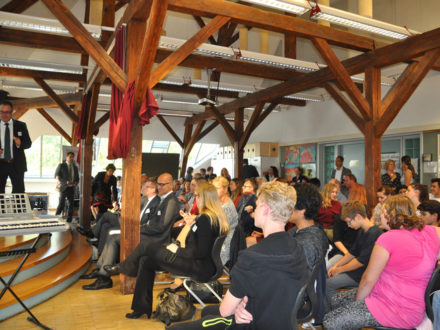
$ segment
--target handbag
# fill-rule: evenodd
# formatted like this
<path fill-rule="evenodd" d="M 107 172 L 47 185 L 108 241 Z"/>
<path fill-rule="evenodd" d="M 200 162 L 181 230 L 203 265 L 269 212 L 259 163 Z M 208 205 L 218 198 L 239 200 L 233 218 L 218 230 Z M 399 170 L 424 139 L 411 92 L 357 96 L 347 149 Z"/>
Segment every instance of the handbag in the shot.
<path fill-rule="evenodd" d="M 188 286 L 195 294 L 197 296 L 205 303 L 219 303 L 218 299 L 214 295 L 205 285 L 206 284 L 198 282 L 192 281 L 188 281 Z M 223 290 L 223 285 L 218 281 L 213 281 L 206 283 L 222 298 Z M 194 303 L 198 302 L 190 294 L 190 301 Z"/>
<path fill-rule="evenodd" d="M 159 302 L 153 315 L 153 316 L 167 325 L 169 325 L 171 322 L 184 321 L 192 318 L 195 312 L 195 308 L 193 304 L 189 301 L 188 297 L 178 294 L 168 288 L 163 291 L 157 295 Z"/>

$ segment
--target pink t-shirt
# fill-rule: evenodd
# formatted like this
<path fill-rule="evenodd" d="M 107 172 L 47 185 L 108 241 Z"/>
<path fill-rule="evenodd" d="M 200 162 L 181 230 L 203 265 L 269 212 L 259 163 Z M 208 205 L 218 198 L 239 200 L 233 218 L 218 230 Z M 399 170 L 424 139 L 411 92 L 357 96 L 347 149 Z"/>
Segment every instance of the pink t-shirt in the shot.
<path fill-rule="evenodd" d="M 376 244 L 381 246 L 389 252 L 390 257 L 385 267 L 371 293 L 365 300 L 367 307 L 376 320 L 383 326 L 398 328 L 415 328 L 423 321 L 425 308 L 424 297 L 426 288 L 435 266 L 440 246 L 435 227 L 426 225 L 421 232 L 416 229 L 410 231 L 405 229 L 391 230 L 383 234 L 377 239 Z"/>

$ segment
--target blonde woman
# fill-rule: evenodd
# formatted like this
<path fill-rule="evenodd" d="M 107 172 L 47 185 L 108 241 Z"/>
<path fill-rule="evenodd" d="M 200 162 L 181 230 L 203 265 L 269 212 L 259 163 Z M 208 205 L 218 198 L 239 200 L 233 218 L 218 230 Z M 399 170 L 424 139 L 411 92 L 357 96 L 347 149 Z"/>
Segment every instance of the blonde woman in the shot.
<path fill-rule="evenodd" d="M 138 318 L 145 314 L 150 317 L 152 312 L 153 288 L 156 270 L 164 270 L 178 275 L 189 276 L 198 281 L 207 282 L 215 272 L 215 266 L 211 257 L 211 253 L 214 242 L 218 236 L 229 234 L 230 227 L 225 213 L 222 207 L 215 188 L 212 184 L 204 183 L 197 186 L 195 193 L 199 210 L 199 216 L 182 213 L 186 224 L 176 241 L 166 246 L 151 246 L 146 256 L 141 259 L 138 275 L 135 290 L 132 303 L 133 312 L 126 315 L 127 318 Z"/>
<path fill-rule="evenodd" d="M 393 189 L 394 193 L 398 193 L 400 189 L 401 185 L 401 177 L 400 173 L 396 172 L 395 171 L 395 161 L 390 159 L 389 159 L 385 162 L 384 167 L 385 171 L 386 169 L 386 173 L 382 175 L 381 179 L 382 181 L 382 185 L 385 186 L 389 186 Z"/>
<path fill-rule="evenodd" d="M 323 187 L 321 194 L 323 199 L 321 207 L 318 214 L 317 221 L 321 223 L 324 228 L 329 227 L 333 225 L 335 216 L 340 214 L 341 208 L 341 203 L 337 201 L 338 186 L 329 183 Z"/>
<path fill-rule="evenodd" d="M 221 253 L 221 259 L 224 265 L 229 260 L 230 252 L 230 244 L 232 237 L 234 231 L 238 223 L 238 215 L 234 204 L 229 196 L 228 188 L 229 186 L 229 181 L 225 177 L 220 176 L 215 178 L 212 183 L 217 190 L 218 196 L 226 215 L 229 222 L 230 227 L 230 231 L 227 236 L 223 245 Z"/>

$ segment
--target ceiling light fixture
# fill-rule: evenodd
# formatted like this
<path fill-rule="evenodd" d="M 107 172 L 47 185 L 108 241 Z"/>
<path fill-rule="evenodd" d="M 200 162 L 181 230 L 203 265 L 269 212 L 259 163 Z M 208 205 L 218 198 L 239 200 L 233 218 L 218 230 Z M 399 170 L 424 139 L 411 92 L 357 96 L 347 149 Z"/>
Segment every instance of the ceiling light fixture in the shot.
<path fill-rule="evenodd" d="M 68 73 L 77 74 L 82 74 L 84 69 L 92 69 L 92 67 L 78 65 L 64 64 L 45 62 L 29 60 L 25 60 L 8 58 L 0 58 L 0 67 L 7 67 L 21 69 L 36 70 L 52 72 Z"/>

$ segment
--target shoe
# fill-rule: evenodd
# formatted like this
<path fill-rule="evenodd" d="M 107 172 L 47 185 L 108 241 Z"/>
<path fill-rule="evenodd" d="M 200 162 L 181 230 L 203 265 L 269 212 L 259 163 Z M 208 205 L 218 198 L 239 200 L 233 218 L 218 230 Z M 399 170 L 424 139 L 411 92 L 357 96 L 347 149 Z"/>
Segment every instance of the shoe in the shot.
<path fill-rule="evenodd" d="M 119 264 L 115 264 L 117 265 L 106 265 L 103 267 L 106 272 L 111 276 L 120 274 L 120 268 Z"/>
<path fill-rule="evenodd" d="M 92 272 L 88 274 L 84 274 L 79 277 L 79 279 L 93 279 L 98 278 L 99 274 L 99 269 L 95 268 Z"/>
<path fill-rule="evenodd" d="M 89 238 L 94 238 L 94 234 L 93 233 L 90 229 L 86 229 L 80 226 L 79 225 L 76 229 L 80 234 Z"/>
<path fill-rule="evenodd" d="M 126 314 L 126 318 L 132 319 L 136 319 L 140 318 L 143 314 L 147 314 L 147 318 L 150 319 L 151 315 L 151 312 L 150 314 L 141 312 L 137 312 L 133 311 L 132 313 L 128 313 Z"/>
<path fill-rule="evenodd" d="M 85 285 L 81 288 L 84 290 L 97 290 L 109 288 L 112 288 L 113 284 L 112 280 L 110 278 L 102 276 L 99 276 L 96 281 L 91 284 L 87 285 Z"/>

